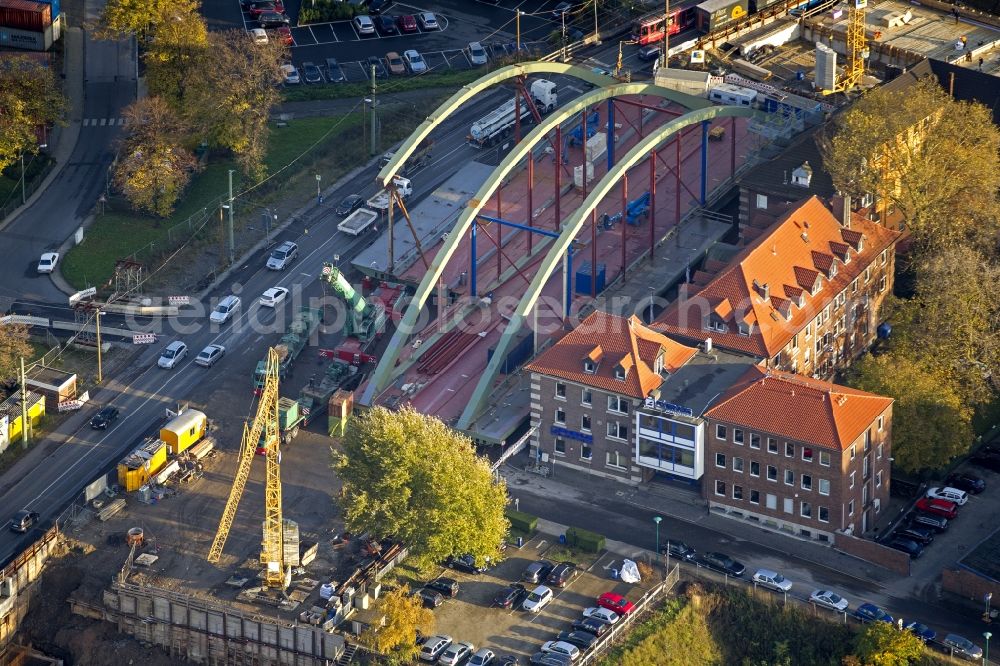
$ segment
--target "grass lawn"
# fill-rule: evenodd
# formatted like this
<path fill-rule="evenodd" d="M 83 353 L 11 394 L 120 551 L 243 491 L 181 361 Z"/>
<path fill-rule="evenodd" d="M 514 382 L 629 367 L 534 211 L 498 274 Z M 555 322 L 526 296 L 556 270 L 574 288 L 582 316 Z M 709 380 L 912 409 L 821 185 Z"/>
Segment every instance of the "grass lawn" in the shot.
<path fill-rule="evenodd" d="M 487 73 L 485 69 L 451 70 L 440 73 L 428 73 L 423 75 L 401 78 L 381 79 L 377 81 L 378 90 L 383 94 L 389 92 L 393 93 L 437 87 L 445 87 L 456 89 L 479 78 Z M 362 98 L 370 93 L 370 83 L 344 83 L 336 85 L 312 86 L 300 86 L 286 89 L 283 94 L 284 101 L 327 100 L 349 98 Z"/>

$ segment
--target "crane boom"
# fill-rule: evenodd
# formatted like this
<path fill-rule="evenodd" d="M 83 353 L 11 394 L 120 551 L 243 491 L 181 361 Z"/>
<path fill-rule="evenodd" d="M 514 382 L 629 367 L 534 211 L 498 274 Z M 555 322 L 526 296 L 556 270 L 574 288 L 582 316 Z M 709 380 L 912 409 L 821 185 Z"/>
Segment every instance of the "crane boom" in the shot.
<path fill-rule="evenodd" d="M 267 355 L 264 385 L 260 397 L 255 417 L 250 425 L 245 424 L 236 474 L 229 496 L 207 559 L 213 563 L 219 562 L 225 544 L 234 521 L 239 502 L 244 492 L 258 444 L 265 433 L 268 446 L 268 463 L 271 458 L 270 453 L 273 447 L 277 459 L 278 421 L 278 386 L 279 358 L 276 349 L 270 348 Z M 278 534 L 280 539 L 280 484 L 277 491 L 278 508 Z M 271 482 L 270 465 L 268 471 L 268 484 Z M 271 496 L 269 492 L 266 497 L 270 503 Z M 281 545 L 279 540 L 278 548 L 280 553 Z"/>

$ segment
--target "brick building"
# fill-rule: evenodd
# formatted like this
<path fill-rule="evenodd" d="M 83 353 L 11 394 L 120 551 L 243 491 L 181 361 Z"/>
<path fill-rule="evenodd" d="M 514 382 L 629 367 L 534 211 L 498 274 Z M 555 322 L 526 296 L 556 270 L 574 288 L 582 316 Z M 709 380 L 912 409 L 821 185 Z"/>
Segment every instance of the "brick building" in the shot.
<path fill-rule="evenodd" d="M 755 366 L 713 403 L 706 416 L 708 422 L 702 492 L 710 507 L 721 511 L 727 516 L 755 521 L 765 527 L 829 542 L 836 530 L 860 535 L 869 529 L 889 498 L 891 443 L 891 399 L 797 375 L 772 371 Z"/>
<path fill-rule="evenodd" d="M 694 274 L 690 283 L 681 287 L 679 298 L 652 324 L 653 329 L 696 344 L 710 339 L 712 346 L 760 359 L 765 367 L 827 380 L 846 366 L 874 341 L 884 298 L 893 288 L 895 245 L 901 234 L 847 212 L 843 225 L 815 195 L 787 212 L 725 265 L 709 265 Z"/>

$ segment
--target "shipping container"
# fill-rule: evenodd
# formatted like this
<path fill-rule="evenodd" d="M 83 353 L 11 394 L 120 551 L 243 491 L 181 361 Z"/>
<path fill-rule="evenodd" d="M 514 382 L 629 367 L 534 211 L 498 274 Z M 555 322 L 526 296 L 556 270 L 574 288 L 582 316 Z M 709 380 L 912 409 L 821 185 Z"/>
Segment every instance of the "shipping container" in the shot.
<path fill-rule="evenodd" d="M 207 418 L 205 414 L 197 410 L 187 409 L 164 425 L 159 434 L 160 439 L 167 444 L 169 455 L 174 456 L 178 455 L 203 438 L 207 430 Z"/>
<path fill-rule="evenodd" d="M 59 37 L 59 20 L 41 32 L 37 32 L 4 27 L 0 27 L 0 48 L 13 48 L 30 51 L 47 51 Z"/>
<path fill-rule="evenodd" d="M 52 7 L 45 3 L 28 0 L 0 0 L 0 27 L 15 29 L 38 33 L 43 33 L 52 25 Z"/>
<path fill-rule="evenodd" d="M 50 5 L 51 9 L 51 19 L 54 23 L 61 14 L 61 9 L 60 0 L 35 0 L 42 3 Z"/>
<path fill-rule="evenodd" d="M 575 292 L 578 294 L 591 295 L 591 279 L 592 271 L 590 262 L 584 262 L 576 272 L 575 281 Z M 596 293 L 600 294 L 604 290 L 606 283 L 606 264 L 602 263 L 598 263 Z"/>
<path fill-rule="evenodd" d="M 696 7 L 697 27 L 702 33 L 710 33 L 731 26 L 747 16 L 748 0 L 706 0 Z"/>
<path fill-rule="evenodd" d="M 117 468 L 118 476 L 118 482 L 128 493 L 137 490 L 148 482 L 163 466 L 166 462 L 167 452 L 167 444 L 157 439 L 148 439 L 119 463 Z"/>

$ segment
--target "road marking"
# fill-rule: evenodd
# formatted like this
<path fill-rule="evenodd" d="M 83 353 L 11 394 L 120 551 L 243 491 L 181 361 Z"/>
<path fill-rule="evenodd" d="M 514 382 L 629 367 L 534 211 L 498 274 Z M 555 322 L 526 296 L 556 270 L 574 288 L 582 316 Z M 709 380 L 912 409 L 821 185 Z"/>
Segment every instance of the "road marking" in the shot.
<path fill-rule="evenodd" d="M 546 542 L 547 544 L 547 540 L 543 539 L 542 540 L 541 539 L 536 547 L 536 550 L 541 550 L 543 547 Z"/>

